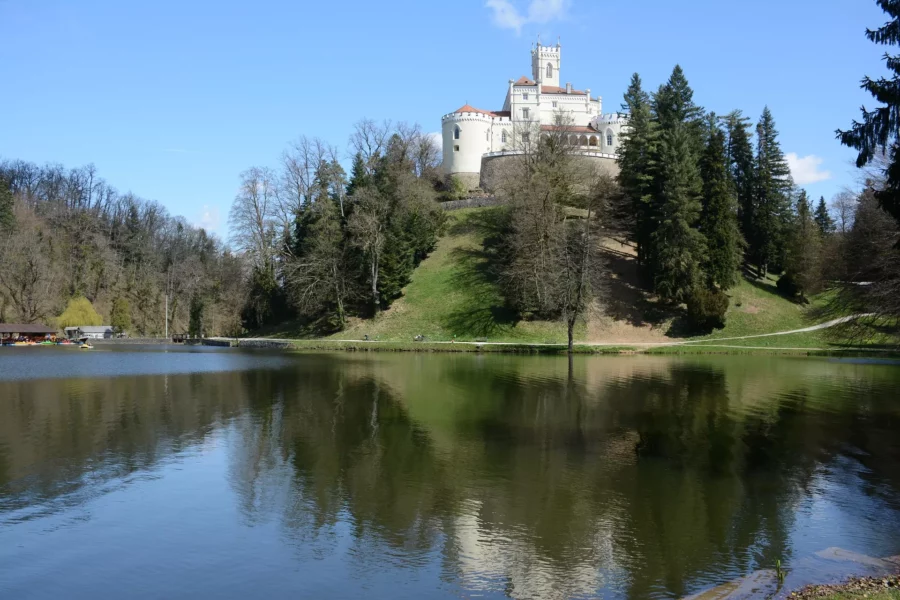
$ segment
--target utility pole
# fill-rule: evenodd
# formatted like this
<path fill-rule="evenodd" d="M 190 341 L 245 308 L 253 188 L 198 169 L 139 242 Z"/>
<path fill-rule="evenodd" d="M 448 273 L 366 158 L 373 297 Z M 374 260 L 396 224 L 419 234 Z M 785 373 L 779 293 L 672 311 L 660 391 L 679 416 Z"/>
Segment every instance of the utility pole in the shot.
<path fill-rule="evenodd" d="M 165 339 L 167 340 L 169 339 L 168 328 L 168 301 L 170 282 L 171 277 L 170 273 L 167 273 L 167 277 L 165 293 Z"/>

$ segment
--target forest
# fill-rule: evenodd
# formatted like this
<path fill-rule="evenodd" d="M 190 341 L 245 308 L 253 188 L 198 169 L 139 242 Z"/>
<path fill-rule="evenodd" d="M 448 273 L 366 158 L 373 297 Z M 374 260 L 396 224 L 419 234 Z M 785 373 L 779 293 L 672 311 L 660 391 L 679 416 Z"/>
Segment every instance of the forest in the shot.
<path fill-rule="evenodd" d="M 494 192 L 504 206 L 490 227 L 491 276 L 517 318 L 565 321 L 571 346 L 575 324 L 590 310 L 603 305 L 607 273 L 598 249 L 605 237 L 622 236 L 634 247 L 644 285 L 662 304 L 684 313 L 694 334 L 724 326 L 730 290 L 743 278 L 753 281 L 776 277 L 779 293 L 802 304 L 819 295 L 818 308 L 833 315 L 865 314 L 867 323 L 894 328 L 900 313 L 900 162 L 897 154 L 900 117 L 900 78 L 863 79 L 862 85 L 881 105 L 836 134 L 840 143 L 858 150 L 862 189 L 815 200 L 793 183 L 772 112 L 764 107 L 755 125 L 738 110 L 716 115 L 696 102 L 684 71 L 677 65 L 668 80 L 650 93 L 635 73 L 621 105 L 631 122 L 622 139 L 616 177 L 585 167 L 568 143 L 570 122 L 561 112 L 550 132 L 519 130 L 513 135 L 520 157 L 506 166 Z M 9 160 L 0 163 L 0 322 L 59 322 L 65 310 L 88 304 L 119 329 L 143 336 L 159 335 L 165 327 L 198 335 L 241 335 L 291 320 L 310 336 L 341 331 L 351 318 L 374 318 L 401 296 L 417 265 L 433 250 L 446 225 L 439 201 L 460 196 L 460 184 L 442 177 L 438 144 L 418 126 L 364 119 L 356 123 L 346 150 L 304 135 L 284 149 L 276 167 L 254 166 L 240 174 L 240 187 L 229 214 L 229 244 L 167 212 L 160 204 L 114 190 L 90 166 L 74 169 Z M 898 3 L 879 3 L 893 20 L 866 35 L 878 44 L 898 45 L 900 18 Z M 900 75 L 900 59 L 886 55 L 887 68 Z"/>
<path fill-rule="evenodd" d="M 181 218 L 173 216 L 160 204 L 128 193 L 122 194 L 104 181 L 92 165 L 68 170 L 58 164 L 41 166 L 21 161 L 7 160 L 0 163 L 0 322 L 96 325 L 107 324 L 133 336 L 162 336 L 168 319 L 169 332 L 187 332 L 192 321 L 195 331 L 211 334 L 238 334 L 242 332 L 241 314 L 246 296 L 244 259 L 230 251 L 221 240 Z M 74 312 L 91 322 L 71 323 L 65 319 Z"/>

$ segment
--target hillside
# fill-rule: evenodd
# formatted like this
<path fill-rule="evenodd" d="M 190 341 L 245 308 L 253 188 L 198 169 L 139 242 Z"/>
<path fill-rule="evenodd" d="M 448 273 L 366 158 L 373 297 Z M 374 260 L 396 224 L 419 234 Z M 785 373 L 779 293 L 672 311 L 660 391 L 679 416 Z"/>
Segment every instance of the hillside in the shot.
<path fill-rule="evenodd" d="M 374 320 L 353 319 L 346 330 L 327 338 L 334 340 L 358 340 L 366 337 L 382 341 L 410 342 L 418 334 L 431 341 L 500 341 L 534 343 L 565 343 L 565 326 L 559 322 L 517 320 L 504 306 L 498 287 L 491 277 L 483 243 L 490 230 L 492 207 L 450 212 L 447 233 L 440 239 L 435 250 L 416 270 L 402 297 Z M 587 343 L 638 344 L 675 342 L 687 340 L 708 341 L 804 328 L 812 324 L 804 307 L 787 300 L 776 292 L 774 277 L 764 281 L 744 279 L 729 293 L 731 300 L 725 328 L 705 337 L 690 337 L 685 334 L 681 315 L 657 304 L 654 298 L 638 286 L 636 265 L 632 247 L 610 240 L 603 248 L 611 273 L 610 284 L 603 302 L 576 331 L 576 340 Z M 829 343 L 824 330 L 789 335 L 740 341 L 730 344 L 751 347 L 827 347 Z M 306 337 L 288 329 L 281 329 L 274 337 L 291 338 Z"/>

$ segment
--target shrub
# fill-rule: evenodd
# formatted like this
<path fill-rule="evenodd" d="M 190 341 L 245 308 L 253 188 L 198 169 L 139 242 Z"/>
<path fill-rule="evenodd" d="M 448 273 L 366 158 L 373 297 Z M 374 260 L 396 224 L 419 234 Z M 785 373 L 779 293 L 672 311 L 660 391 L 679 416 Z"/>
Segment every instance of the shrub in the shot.
<path fill-rule="evenodd" d="M 776 286 L 779 292 L 788 299 L 795 300 L 801 292 L 800 287 L 794 276 L 790 273 L 784 273 L 778 280 Z"/>
<path fill-rule="evenodd" d="M 687 301 L 688 317 L 689 325 L 697 332 L 708 332 L 714 329 L 722 329 L 725 325 L 725 316 L 729 303 L 728 296 L 720 290 L 716 289 L 711 290 L 703 288 L 698 288 L 693 291 Z"/>
<path fill-rule="evenodd" d="M 465 199 L 469 192 L 468 187 L 463 180 L 456 176 L 450 176 L 449 180 L 446 180 L 445 189 L 442 195 L 444 200 L 453 201 Z"/>

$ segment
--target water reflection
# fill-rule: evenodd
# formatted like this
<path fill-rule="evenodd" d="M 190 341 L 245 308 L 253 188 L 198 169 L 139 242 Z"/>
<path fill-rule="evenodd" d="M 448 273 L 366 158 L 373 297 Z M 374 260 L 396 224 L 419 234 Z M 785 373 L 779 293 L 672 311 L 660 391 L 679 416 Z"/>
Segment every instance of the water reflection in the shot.
<path fill-rule="evenodd" d="M 775 563 L 837 545 L 878 556 L 900 552 L 900 458 L 898 389 L 900 370 L 893 366 L 766 358 L 576 358 L 570 366 L 564 358 L 382 355 L 376 356 L 298 356 L 286 365 L 230 372 L 0 382 L 0 541 L 20 524 L 89 503 L 100 494 L 123 487 L 214 442 L 225 449 L 227 485 L 236 509 L 236 527 L 259 530 L 275 525 L 281 549 L 304 573 L 337 563 L 352 576 L 338 587 L 353 596 L 362 582 L 384 571 L 422 593 L 435 590 L 525 598 L 582 597 L 677 597 Z"/>

